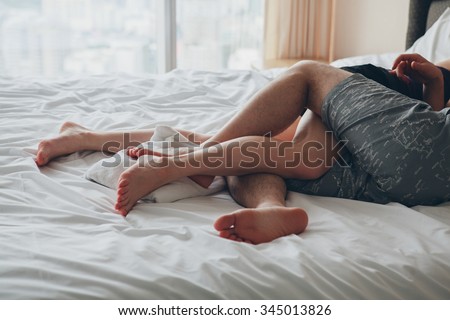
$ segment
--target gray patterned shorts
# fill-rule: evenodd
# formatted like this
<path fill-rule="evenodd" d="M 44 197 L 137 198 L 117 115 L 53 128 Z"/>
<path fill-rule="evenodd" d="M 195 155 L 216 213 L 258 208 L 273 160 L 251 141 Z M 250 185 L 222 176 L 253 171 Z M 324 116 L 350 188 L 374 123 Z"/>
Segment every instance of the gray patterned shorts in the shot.
<path fill-rule="evenodd" d="M 322 118 L 325 125 L 332 130 L 338 139 L 348 141 L 343 157 L 348 165 L 335 164 L 327 173 L 315 180 L 306 180 L 286 179 L 288 190 L 309 194 L 345 198 L 379 203 L 398 202 L 408 206 L 421 205 L 433 205 L 450 200 L 450 109 L 446 108 L 439 112 L 433 111 L 430 106 L 423 101 L 412 99 L 364 77 L 358 74 L 354 74 L 337 85 L 326 97 L 322 109 Z"/>

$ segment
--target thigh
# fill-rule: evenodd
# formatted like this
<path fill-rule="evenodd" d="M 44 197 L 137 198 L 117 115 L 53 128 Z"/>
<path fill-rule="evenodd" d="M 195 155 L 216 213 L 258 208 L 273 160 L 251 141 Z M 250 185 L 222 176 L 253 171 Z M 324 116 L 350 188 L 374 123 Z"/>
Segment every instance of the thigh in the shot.
<path fill-rule="evenodd" d="M 350 72 L 325 64 L 312 61 L 300 61 L 289 70 L 298 74 L 307 81 L 307 93 L 306 100 L 307 108 L 314 112 L 317 116 L 321 117 L 321 109 L 325 98 L 332 89 L 344 80 L 352 75 Z"/>
<path fill-rule="evenodd" d="M 342 157 L 342 156 L 345 149 L 343 144 L 339 144 L 332 131 L 327 128 L 323 123 L 320 117 L 315 114 L 311 111 L 307 110 L 298 124 L 293 139 L 298 149 L 302 151 L 303 164 L 315 172 L 314 178 L 319 177 L 329 170 L 334 165 L 338 162 L 342 163 L 346 161 Z"/>
<path fill-rule="evenodd" d="M 292 141 L 295 135 L 296 131 L 296 130 L 301 119 L 301 116 L 300 116 L 286 129 L 282 132 L 274 136 L 274 138 L 275 138 L 282 141 Z"/>

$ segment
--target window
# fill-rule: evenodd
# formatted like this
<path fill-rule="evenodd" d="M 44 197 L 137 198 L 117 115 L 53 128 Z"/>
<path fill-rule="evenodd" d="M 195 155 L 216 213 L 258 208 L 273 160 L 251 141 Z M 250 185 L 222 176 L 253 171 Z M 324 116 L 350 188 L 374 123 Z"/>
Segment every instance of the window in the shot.
<path fill-rule="evenodd" d="M 2 74 L 13 75 L 39 75 L 50 76 L 85 73 L 126 72 L 155 72 L 156 49 L 155 0 L 32 0 L 10 1 L 0 0 L 1 23 L 0 28 L 0 70 Z"/>
<path fill-rule="evenodd" d="M 241 69 L 250 68 L 253 64 L 261 62 L 262 58 L 263 24 L 263 14 L 264 0 L 228 0 L 224 1 L 204 0 L 183 0 L 177 2 L 177 57 L 178 67 L 183 68 L 220 69 L 228 68 L 235 69 Z"/>
<path fill-rule="evenodd" d="M 60 76 L 75 74 L 95 74 L 116 72 L 139 73 L 151 73 L 167 71 L 174 67 L 185 68 L 197 68 L 213 70 L 227 68 L 247 68 L 261 60 L 262 51 L 263 13 L 264 0 L 61 0 L 0 0 L 0 74 L 11 76 L 29 75 Z M 162 62 L 172 56 L 171 64 Z M 176 31 L 171 33 L 166 30 L 171 28 Z"/>

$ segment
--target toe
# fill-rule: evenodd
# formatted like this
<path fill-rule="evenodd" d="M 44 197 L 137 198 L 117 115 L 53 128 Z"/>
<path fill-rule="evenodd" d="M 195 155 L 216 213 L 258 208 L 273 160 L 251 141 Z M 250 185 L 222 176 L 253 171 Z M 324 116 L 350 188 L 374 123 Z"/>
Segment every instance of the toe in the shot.
<path fill-rule="evenodd" d="M 127 187 L 129 184 L 128 177 L 123 175 L 123 173 L 121 177 L 120 177 L 118 186 L 119 190 L 122 188 L 125 190 L 126 190 L 125 187 Z"/>
<path fill-rule="evenodd" d="M 132 203 L 128 202 L 123 208 L 124 212 L 125 210 L 128 215 L 128 211 L 129 213 L 134 205 L 134 203 Z"/>
<path fill-rule="evenodd" d="M 39 143 L 38 150 L 35 162 L 39 165 L 37 166 L 42 166 L 46 164 L 48 161 L 48 152 L 45 150 L 48 150 L 50 147 L 50 142 L 45 140 Z"/>
<path fill-rule="evenodd" d="M 125 195 L 118 194 L 117 199 L 117 203 L 121 203 L 122 202 L 126 199 L 129 198 Z"/>
<path fill-rule="evenodd" d="M 236 218 L 234 214 L 228 214 L 230 215 L 225 215 L 217 219 L 215 223 L 214 224 L 214 228 L 218 231 L 224 231 L 228 229 L 229 229 L 235 225 L 235 222 Z"/>
<path fill-rule="evenodd" d="M 228 230 L 224 230 L 219 232 L 219 235 L 220 237 L 230 239 L 234 234 L 234 230 L 232 229 Z"/>
<path fill-rule="evenodd" d="M 142 156 L 147 154 L 146 150 L 144 149 L 140 149 L 136 151 L 136 157 L 138 158 Z"/>
<path fill-rule="evenodd" d="M 120 196 L 117 200 L 117 204 L 122 207 L 128 205 L 128 204 L 130 201 L 128 197 L 121 197 L 120 199 Z"/>
<path fill-rule="evenodd" d="M 129 156 L 133 158 L 136 158 L 135 152 L 134 148 L 130 148 L 126 150 L 126 154 Z"/>
<path fill-rule="evenodd" d="M 48 156 L 46 155 L 42 152 L 40 153 L 38 153 L 38 154 L 35 161 L 36 162 L 38 166 L 43 166 L 48 163 Z"/>
<path fill-rule="evenodd" d="M 38 152 L 37 156 L 36 157 L 35 161 L 38 166 L 43 166 L 41 165 L 45 164 L 44 157 L 43 157 L 41 152 Z"/>
<path fill-rule="evenodd" d="M 117 201 L 115 205 L 115 210 L 119 211 L 119 212 L 124 209 L 126 208 L 126 207 L 129 203 L 128 199 L 124 199 L 126 200 Z"/>
<path fill-rule="evenodd" d="M 119 188 L 117 192 L 118 195 L 121 196 L 122 196 L 128 193 L 129 191 L 129 189 L 127 188 Z"/>

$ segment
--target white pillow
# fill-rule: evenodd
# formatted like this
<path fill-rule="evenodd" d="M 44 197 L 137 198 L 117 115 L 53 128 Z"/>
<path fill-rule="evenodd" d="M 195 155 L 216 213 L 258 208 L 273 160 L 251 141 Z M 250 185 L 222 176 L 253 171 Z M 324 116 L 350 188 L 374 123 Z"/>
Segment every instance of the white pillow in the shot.
<path fill-rule="evenodd" d="M 349 57 L 336 60 L 331 63 L 332 66 L 339 68 L 347 66 L 352 66 L 366 64 L 371 64 L 389 69 L 391 68 L 394 60 L 399 56 L 400 52 L 396 52 L 394 53 L 374 54 L 358 56 Z"/>
<path fill-rule="evenodd" d="M 450 59 L 450 8 L 447 8 L 445 11 L 426 33 L 413 44 L 406 52 L 411 53 L 418 53 L 430 61 L 435 63 L 443 60 Z"/>

